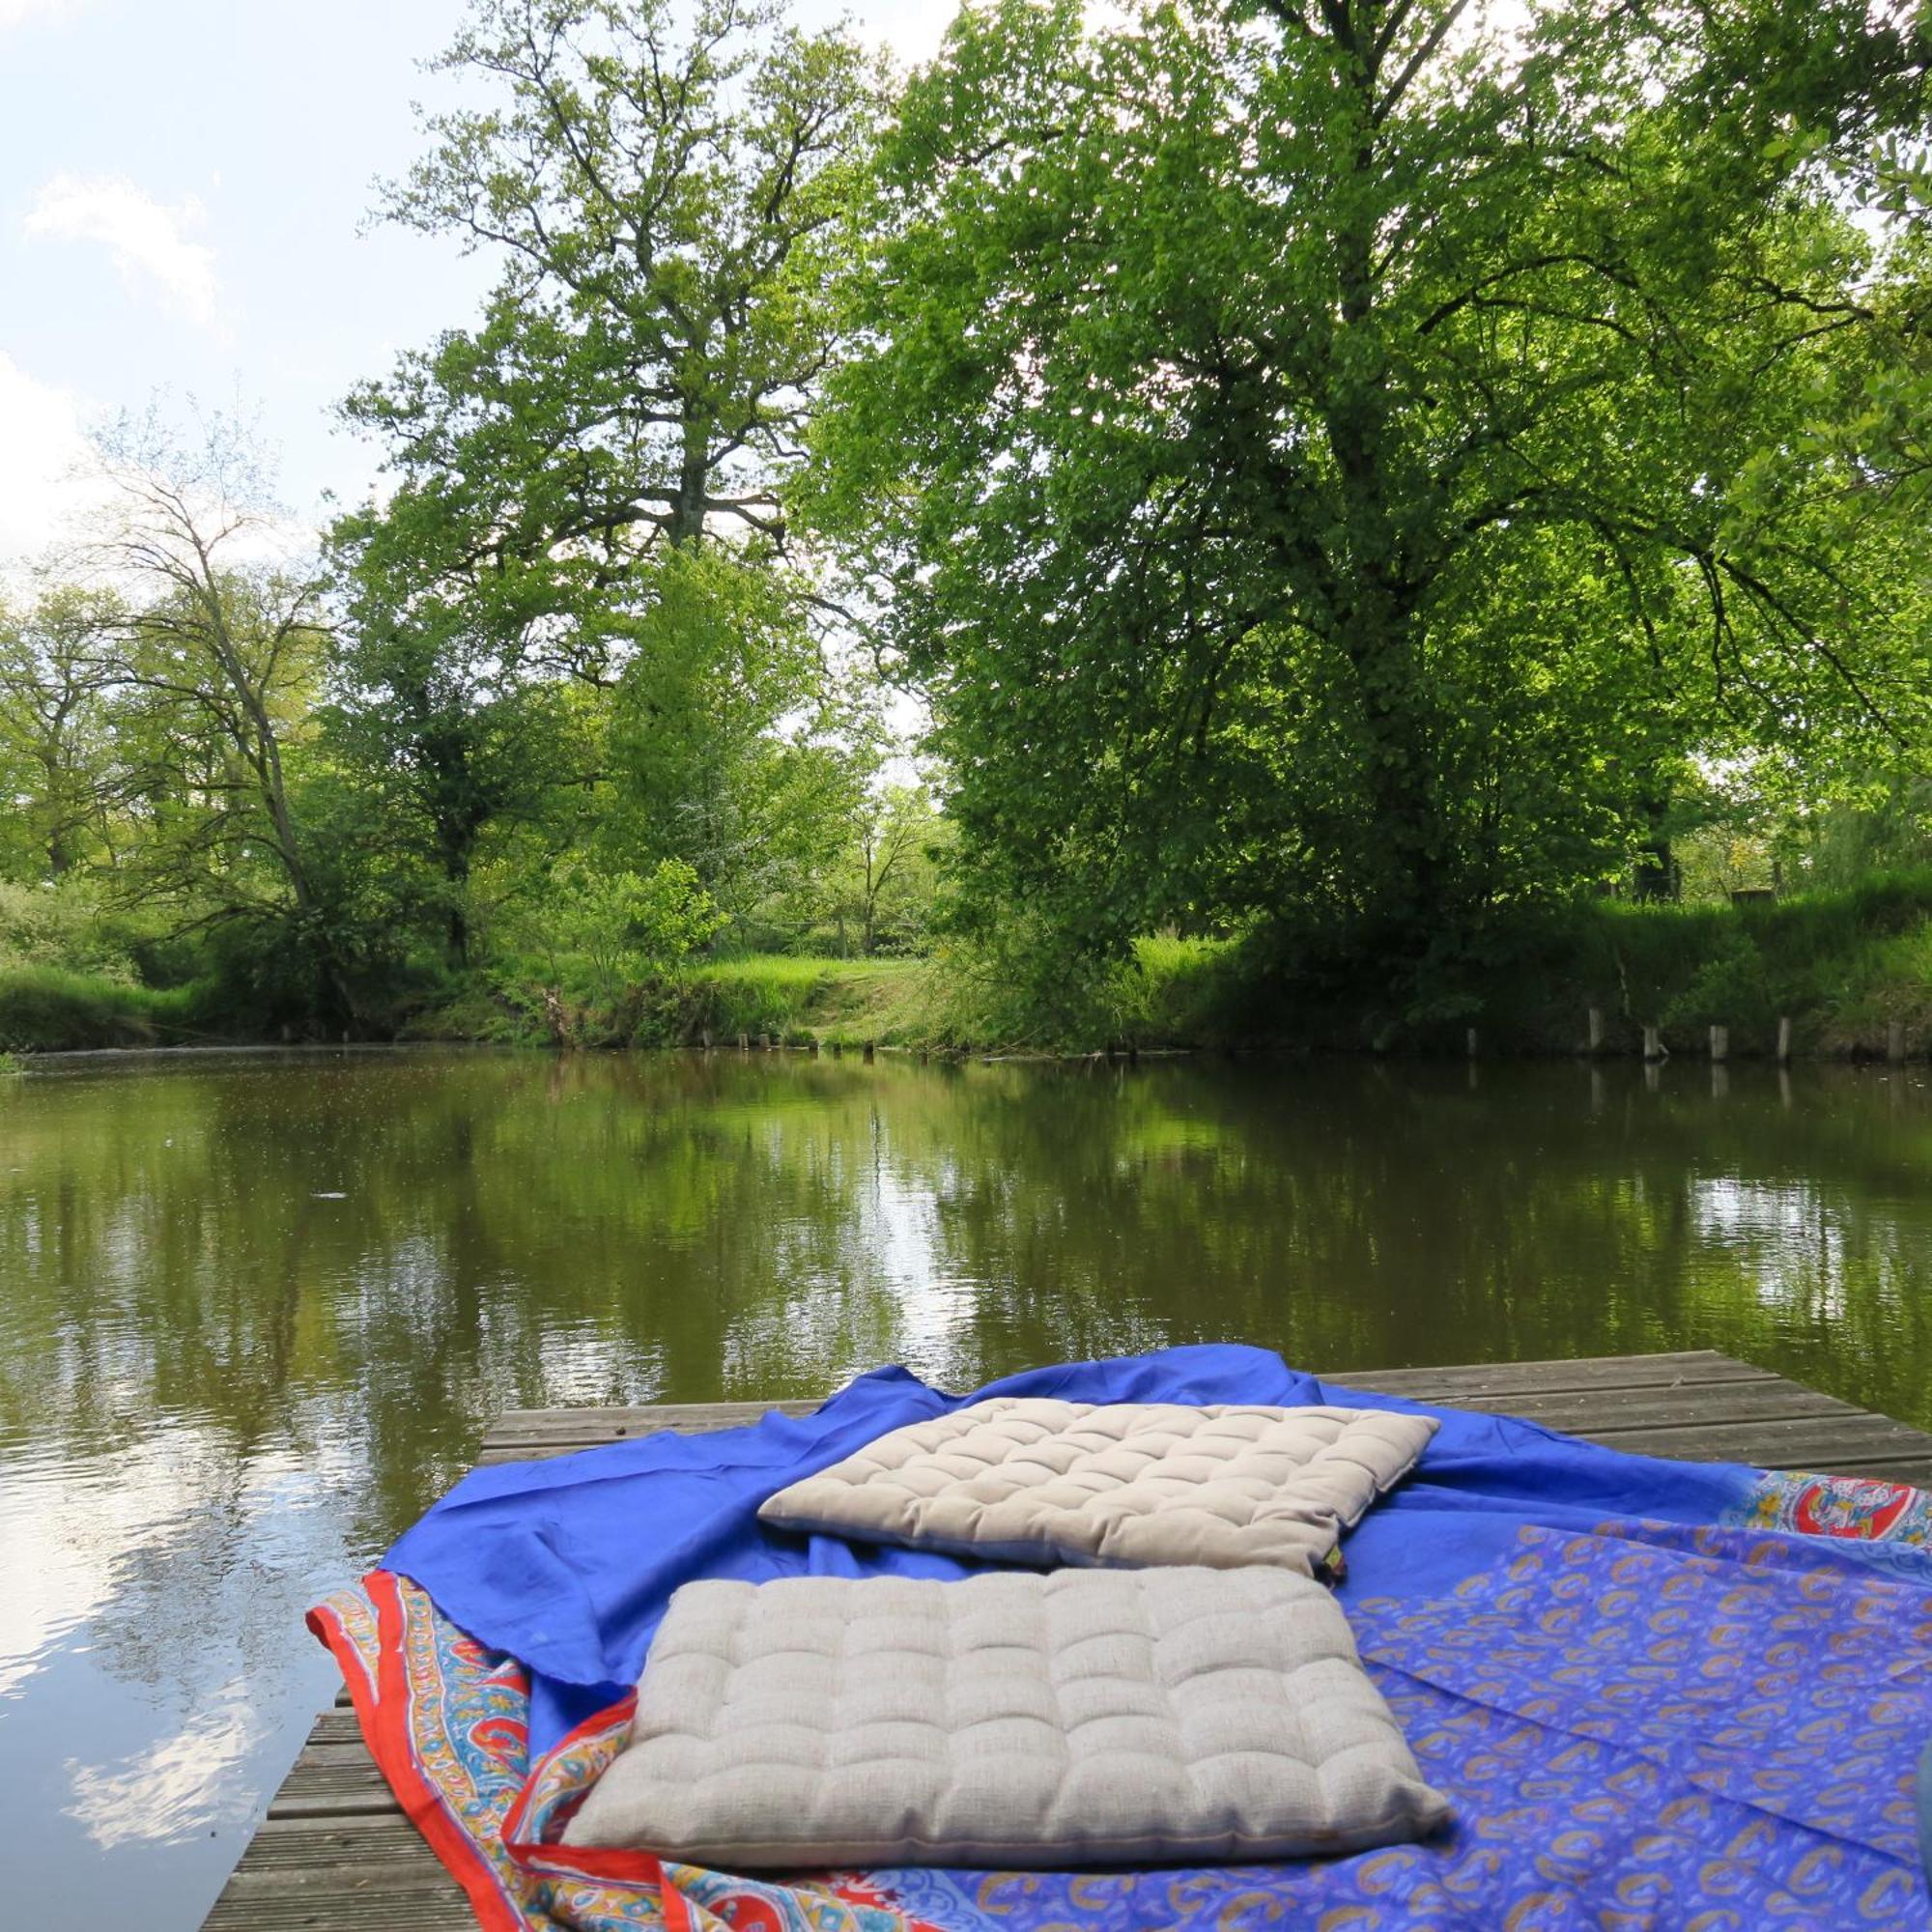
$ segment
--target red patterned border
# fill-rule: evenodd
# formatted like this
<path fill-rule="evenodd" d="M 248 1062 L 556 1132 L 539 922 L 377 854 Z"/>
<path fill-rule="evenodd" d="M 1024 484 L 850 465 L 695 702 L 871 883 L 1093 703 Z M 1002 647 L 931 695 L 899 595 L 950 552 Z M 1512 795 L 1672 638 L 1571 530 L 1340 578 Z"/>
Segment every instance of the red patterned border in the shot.
<path fill-rule="evenodd" d="M 334 1610 L 326 1603 L 308 1612 L 307 1624 L 340 1664 L 366 1746 L 405 1812 L 468 1896 L 483 1932 L 527 1932 L 527 1920 L 504 1895 L 494 1872 L 462 1827 L 451 1817 L 441 1797 L 422 1776 L 412 1752 L 408 1717 L 410 1692 L 404 1660 L 403 1613 L 395 1576 L 378 1569 L 361 1580 L 377 1611 L 380 1651 L 376 1685 L 372 1692 L 363 1660 Z"/>

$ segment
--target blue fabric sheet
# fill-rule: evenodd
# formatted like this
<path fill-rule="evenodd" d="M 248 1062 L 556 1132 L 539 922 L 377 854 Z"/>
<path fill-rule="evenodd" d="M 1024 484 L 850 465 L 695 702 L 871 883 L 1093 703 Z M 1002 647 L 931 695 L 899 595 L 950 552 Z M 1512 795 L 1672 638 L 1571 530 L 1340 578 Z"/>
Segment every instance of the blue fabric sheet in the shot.
<path fill-rule="evenodd" d="M 998 1874 L 919 1869 L 868 1875 L 882 1899 L 929 1926 L 1136 1932 L 1171 1927 L 1303 1926 L 1382 1932 L 1507 1925 L 1527 1932 L 1572 1928 L 1924 1927 L 1928 1901 L 1916 1845 L 1914 1769 L 1932 1720 L 1932 1499 L 1893 1486 L 1632 1457 L 1505 1417 L 1430 1408 L 1441 1424 L 1419 1467 L 1348 1537 L 1342 1598 L 1363 1656 L 1430 1779 L 1451 1799 L 1455 1824 L 1435 1840 L 1340 1859 L 1216 1870 Z M 967 1573 L 954 1559 L 769 1532 L 755 1519 L 766 1496 L 888 1431 L 993 1394 L 1124 1401 L 1422 1407 L 1293 1372 L 1264 1350 L 1218 1345 L 1030 1372 L 953 1397 L 893 1368 L 863 1377 L 813 1414 L 694 1437 L 667 1434 L 548 1462 L 492 1467 L 468 1478 L 393 1547 L 384 1565 L 419 1582 L 443 1616 L 530 1671 L 530 1760 L 632 1687 L 672 1590 L 696 1577 Z"/>
<path fill-rule="evenodd" d="M 1520 1421 L 1437 1408 L 1351 1390 L 1288 1368 L 1276 1354 L 1244 1346 L 1212 1345 L 1022 1372 L 967 1395 L 947 1395 L 895 1367 L 866 1374 L 805 1419 L 770 1414 L 751 1426 L 694 1436 L 666 1433 L 557 1460 L 493 1466 L 471 1473 L 390 1548 L 384 1565 L 419 1582 L 445 1615 L 490 1648 L 518 1658 L 532 1673 L 532 1756 L 633 1686 L 672 1590 L 698 1576 L 758 1580 L 796 1574 L 962 1576 L 972 1567 L 948 1557 L 775 1533 L 756 1521 L 757 1506 L 787 1483 L 838 1462 L 884 1433 L 992 1396 L 1052 1397 L 1093 1403 L 1336 1404 L 1434 1413 L 1441 1424 L 1420 1469 L 1349 1536 L 1345 1598 L 1399 1594 L 1417 1600 L 1446 1591 L 1506 1551 L 1524 1523 L 1586 1528 L 1607 1518 L 1636 1516 L 1681 1523 L 1714 1522 L 1749 1493 L 1752 1472 L 1730 1465 L 1693 1464 L 1620 1455 Z"/>

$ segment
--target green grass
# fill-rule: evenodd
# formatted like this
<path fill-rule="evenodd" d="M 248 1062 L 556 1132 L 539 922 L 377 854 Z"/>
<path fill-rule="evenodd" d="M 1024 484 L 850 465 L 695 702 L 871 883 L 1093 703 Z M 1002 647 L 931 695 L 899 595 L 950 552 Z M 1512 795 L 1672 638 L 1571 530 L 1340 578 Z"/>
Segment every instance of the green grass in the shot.
<path fill-rule="evenodd" d="M 732 1044 L 741 1036 L 785 1042 L 925 1044 L 932 1038 L 933 971 L 925 960 L 858 960 L 773 954 L 690 962 L 647 983 L 610 989 L 596 985 L 577 960 L 559 959 L 554 1002 L 548 997 L 549 970 L 526 961 L 469 976 L 409 1022 L 410 1037 L 554 1045 L 560 1026 L 566 1043 L 597 1047 Z"/>
<path fill-rule="evenodd" d="M 1890 1022 L 1921 1032 L 1932 1025 L 1932 874 L 1874 879 L 1850 893 L 1801 895 L 1774 903 L 1681 907 L 1599 906 L 1577 927 L 1577 941 L 1552 977 L 1552 993 L 1601 1008 L 1627 1031 L 1655 1023 L 1675 1049 L 1699 1047 L 1712 1024 L 1727 1025 L 1735 1052 L 1772 1051 L 1780 1016 L 1790 1018 L 1803 1052 L 1842 1056 L 1881 1050 Z M 1541 1045 L 1562 1046 L 1564 1028 L 1545 996 Z"/>
<path fill-rule="evenodd" d="M 1921 1052 L 1932 1045 L 1932 873 L 1876 878 L 1851 892 L 1795 895 L 1776 902 L 1639 905 L 1598 900 L 1499 914 L 1463 956 L 1435 968 L 1425 995 L 1404 999 L 1367 961 L 1346 974 L 1329 969 L 1318 983 L 1243 953 L 1231 962 L 1212 1009 L 1226 1031 L 1300 1045 L 1460 1051 L 1465 1027 L 1476 1027 L 1487 1051 L 1564 1054 L 1584 1045 L 1591 1008 L 1604 1013 L 1609 1051 L 1635 1051 L 1644 1026 L 1658 1026 L 1671 1051 L 1702 1051 L 1713 1023 L 1728 1027 L 1733 1053 L 1772 1052 L 1781 1016 L 1792 1020 L 1796 1051 L 1807 1055 L 1847 1057 L 1883 1051 L 1889 1025 L 1902 1022 Z"/>
<path fill-rule="evenodd" d="M 674 1015 L 673 1037 L 689 1043 L 708 1033 L 716 1043 L 731 1043 L 740 1036 L 768 1036 L 785 1043 L 925 1044 L 931 1039 L 935 979 L 931 961 L 897 959 L 846 960 L 798 955 L 760 955 L 688 965 L 674 976 L 668 991 Z"/>
<path fill-rule="evenodd" d="M 197 1021 L 197 986 L 160 991 L 51 967 L 30 967 L 0 973 L 0 1051 L 11 1053 L 178 1044 L 208 1037 Z"/>
<path fill-rule="evenodd" d="M 1932 873 L 1876 879 L 1850 893 L 1792 896 L 1775 904 L 1646 906 L 1599 901 L 1508 913 L 1406 1005 L 1369 961 L 1300 978 L 1259 946 L 1161 937 L 1142 940 L 1131 960 L 1083 964 L 1055 950 L 1049 927 L 1017 923 L 986 946 L 953 946 L 922 959 L 765 955 L 692 961 L 647 983 L 599 988 L 583 961 L 560 960 L 561 985 L 550 994 L 551 963 L 511 961 L 439 986 L 403 1029 L 413 1037 L 603 1047 L 734 1044 L 737 1038 L 981 1052 L 1089 1052 L 1096 1049 L 1258 1045 L 1460 1051 L 1464 1027 L 1477 1027 L 1487 1052 L 1563 1053 L 1582 1045 L 1590 1008 L 1605 1012 L 1611 1051 L 1634 1050 L 1644 1025 L 1658 1025 L 1674 1051 L 1700 1051 L 1711 1023 L 1727 1025 L 1736 1054 L 1770 1052 L 1780 1016 L 1792 1018 L 1799 1053 L 1844 1056 L 1884 1051 L 1889 1027 L 1904 1024 L 1915 1052 L 1932 1051 Z M 246 1037 L 240 1007 L 204 983 L 162 992 L 48 966 L 0 972 L 0 1053 L 163 1044 Z"/>
<path fill-rule="evenodd" d="M 651 983 L 599 993 L 571 961 L 562 961 L 557 1002 L 548 1003 L 537 969 L 510 968 L 469 978 L 411 1023 L 413 1037 L 554 1045 L 560 1024 L 566 1043 L 588 1046 L 733 1045 L 740 1037 L 790 1045 L 890 1046 L 942 1050 L 1089 1051 L 1103 1047 L 1186 1045 L 1214 1033 L 1208 1020 L 1228 949 L 1198 942 L 1149 940 L 1133 964 L 1081 970 L 1057 959 L 1026 961 L 956 949 L 930 958 L 849 959 L 783 953 L 692 961 Z"/>

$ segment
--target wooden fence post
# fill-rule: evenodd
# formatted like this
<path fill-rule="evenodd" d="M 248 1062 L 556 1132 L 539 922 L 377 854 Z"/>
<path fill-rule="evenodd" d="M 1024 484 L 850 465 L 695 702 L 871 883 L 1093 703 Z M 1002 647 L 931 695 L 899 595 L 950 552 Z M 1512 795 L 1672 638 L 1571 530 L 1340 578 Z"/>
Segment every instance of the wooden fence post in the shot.
<path fill-rule="evenodd" d="M 1793 1023 L 1789 1016 L 1781 1016 L 1777 1022 L 1776 1061 L 1781 1065 L 1788 1065 L 1792 1053 Z"/>
<path fill-rule="evenodd" d="M 1477 1028 L 1471 1027 L 1466 1029 L 1465 1039 L 1466 1056 L 1473 1061 L 1479 1055 L 1479 1037 Z"/>
<path fill-rule="evenodd" d="M 1603 1052 L 1605 1037 L 1605 1015 L 1602 1009 L 1593 1007 L 1588 1009 L 1587 1023 L 1588 1033 L 1588 1052 L 1594 1056 Z"/>
<path fill-rule="evenodd" d="M 1667 1050 L 1662 1041 L 1661 1027 L 1647 1024 L 1643 1029 L 1643 1057 L 1646 1063 L 1655 1064 L 1667 1058 Z"/>
<path fill-rule="evenodd" d="M 1721 1064 L 1728 1059 L 1729 1040 L 1728 1026 L 1714 1023 L 1709 1030 L 1709 1044 L 1710 1058 L 1714 1064 Z"/>

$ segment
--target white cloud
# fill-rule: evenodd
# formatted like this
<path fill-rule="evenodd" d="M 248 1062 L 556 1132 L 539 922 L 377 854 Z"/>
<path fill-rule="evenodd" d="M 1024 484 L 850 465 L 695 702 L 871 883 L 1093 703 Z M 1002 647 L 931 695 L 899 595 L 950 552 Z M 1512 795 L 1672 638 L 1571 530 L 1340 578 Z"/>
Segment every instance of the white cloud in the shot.
<path fill-rule="evenodd" d="M 60 534 L 64 522 L 99 490 L 80 473 L 90 468 L 92 451 L 83 428 L 83 405 L 77 397 L 30 378 L 5 352 L 0 352 L 0 567 L 43 549 Z"/>
<path fill-rule="evenodd" d="M 83 0 L 0 0 L 0 30 L 22 25 L 34 20 L 65 17 L 78 11 Z"/>
<path fill-rule="evenodd" d="M 213 249 L 190 235 L 206 221 L 206 207 L 191 195 L 176 207 L 163 204 L 126 179 L 85 179 L 62 173 L 45 185 L 23 221 L 27 237 L 91 242 L 106 246 L 125 279 L 133 282 L 146 275 L 158 284 L 171 301 L 196 322 L 209 327 L 216 321 L 218 290 Z"/>
<path fill-rule="evenodd" d="M 98 1846 L 106 1851 L 128 1843 L 162 1843 L 211 1835 L 213 1825 L 239 1826 L 253 1812 L 252 1761 L 270 1728 L 253 1706 L 245 1679 L 223 1686 L 174 1733 L 161 1735 L 113 1764 L 94 1767 L 70 1758 L 66 1769 L 72 1781 L 72 1801 L 64 1809 L 82 1824 Z"/>

